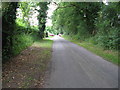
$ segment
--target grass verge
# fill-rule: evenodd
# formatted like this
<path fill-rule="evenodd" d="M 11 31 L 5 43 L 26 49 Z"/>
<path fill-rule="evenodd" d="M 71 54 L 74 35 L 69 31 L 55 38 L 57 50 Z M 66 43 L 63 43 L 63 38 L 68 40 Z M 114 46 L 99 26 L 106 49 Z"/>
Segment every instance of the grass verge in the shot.
<path fill-rule="evenodd" d="M 75 40 L 68 36 L 63 36 L 66 40 L 70 41 L 78 45 L 83 47 L 92 52 L 99 56 L 103 57 L 104 59 L 109 61 L 115 64 L 120 65 L 120 61 L 119 63 L 120 60 L 118 60 L 118 51 L 110 50 L 105 50 L 101 47 L 97 45 L 95 45 L 91 43 L 83 41 Z"/>
<path fill-rule="evenodd" d="M 39 88 L 43 87 L 44 83 L 45 73 L 47 69 L 48 64 L 50 61 L 50 60 L 52 53 L 52 46 L 53 42 L 52 40 L 44 39 L 43 40 L 39 40 L 35 42 L 34 43 L 34 44 L 21 52 L 20 54 L 13 58 L 11 58 L 11 60 L 3 65 L 2 83 L 3 86 L 1 87 L 6 88 Z"/>

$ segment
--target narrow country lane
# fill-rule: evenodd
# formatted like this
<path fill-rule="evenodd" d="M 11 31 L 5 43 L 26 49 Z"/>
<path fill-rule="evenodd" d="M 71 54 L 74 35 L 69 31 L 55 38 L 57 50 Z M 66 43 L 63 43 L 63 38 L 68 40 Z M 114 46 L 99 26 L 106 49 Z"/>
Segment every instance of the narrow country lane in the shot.
<path fill-rule="evenodd" d="M 52 39 L 54 40 L 53 49 L 53 56 L 51 62 L 50 75 L 46 81 L 45 88 L 117 88 L 118 86 L 118 67 L 115 65 L 109 62 L 94 54 L 81 47 L 66 40 L 60 37 L 56 36 Z"/>

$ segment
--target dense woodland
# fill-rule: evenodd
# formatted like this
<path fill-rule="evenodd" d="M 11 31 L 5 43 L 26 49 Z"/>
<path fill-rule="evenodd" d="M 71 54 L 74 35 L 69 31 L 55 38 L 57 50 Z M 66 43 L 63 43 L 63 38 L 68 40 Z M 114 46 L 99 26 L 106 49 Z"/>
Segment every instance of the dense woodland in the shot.
<path fill-rule="evenodd" d="M 120 2 L 109 2 L 107 5 L 101 2 L 86 2 L 88 3 L 82 2 L 63 2 L 58 4 L 59 7 L 56 9 L 52 18 L 53 20 L 53 29 L 55 33 L 64 33 L 65 35 L 69 35 L 72 39 L 76 39 L 82 41 L 87 41 L 96 45 L 97 44 L 101 46 L 105 49 L 111 49 L 118 50 L 118 48 L 120 37 L 119 38 L 120 32 Z"/>
<path fill-rule="evenodd" d="M 46 6 L 50 3 L 44 2 L 3 2 L 2 5 L 2 38 L 2 49 L 3 63 L 11 57 L 16 55 L 20 53 L 22 50 L 31 45 L 35 40 L 43 38 L 45 30 L 46 30 L 51 33 L 57 34 L 60 33 L 65 35 L 69 35 L 71 38 L 76 39 L 82 41 L 88 41 L 96 45 L 97 44 L 101 46 L 105 49 L 107 49 L 118 50 L 120 37 L 119 38 L 120 30 L 120 2 L 112 3 L 108 3 L 108 5 L 103 4 L 105 3 L 99 2 L 86 2 L 88 3 L 82 2 L 70 2 L 54 3 L 59 6 L 57 8 L 54 12 L 52 18 L 53 26 L 51 27 L 47 27 L 45 26 L 47 15 L 48 6 Z M 37 13 L 38 25 L 31 25 L 30 21 L 32 17 L 32 16 L 36 11 Z M 18 17 L 19 12 L 23 13 L 21 17 Z"/>
<path fill-rule="evenodd" d="M 3 46 L 2 49 L 3 63 L 11 57 L 16 55 L 20 53 L 22 50 L 31 45 L 32 45 L 33 42 L 38 39 L 42 39 L 44 34 L 46 19 L 47 12 L 46 14 L 46 12 L 48 8 L 47 5 L 49 3 L 45 2 L 41 2 L 37 3 L 30 2 L 2 2 L 2 38 L 3 36 L 2 45 Z M 38 20 L 38 25 L 30 25 L 30 19 L 34 13 L 36 13 L 37 11 L 38 15 L 36 16 Z M 22 12 L 21 17 L 16 17 L 19 16 L 19 12 Z"/>

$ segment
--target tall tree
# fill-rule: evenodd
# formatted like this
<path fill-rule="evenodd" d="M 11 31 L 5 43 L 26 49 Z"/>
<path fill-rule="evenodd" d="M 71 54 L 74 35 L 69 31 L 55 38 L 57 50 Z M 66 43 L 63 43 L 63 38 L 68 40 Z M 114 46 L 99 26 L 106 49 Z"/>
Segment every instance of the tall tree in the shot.
<path fill-rule="evenodd" d="M 18 2 L 3 2 L 5 3 L 1 3 L 3 4 L 2 11 L 2 35 L 3 39 L 2 37 L 3 41 L 2 39 L 3 52 L 4 56 L 8 54 L 8 52 L 10 56 L 12 53 L 12 49 L 13 41 L 12 43 L 15 28 L 15 23 L 16 15 L 16 11 Z M 7 51 L 4 51 L 5 50 Z"/>
<path fill-rule="evenodd" d="M 89 3 L 81 2 L 61 2 L 63 3 L 59 3 L 58 7 L 54 13 L 53 18 L 53 25 L 56 29 L 60 29 L 60 30 L 62 29 L 66 32 L 72 35 L 77 35 L 77 37 L 78 39 L 83 37 L 83 38 L 87 36 L 87 35 L 91 36 L 95 34 L 92 32 L 96 29 L 95 28 L 94 22 L 98 15 L 98 11 L 100 10 L 100 3 L 95 3 L 87 2 Z"/>
<path fill-rule="evenodd" d="M 39 12 L 38 18 L 39 22 L 39 33 L 41 40 L 44 36 L 44 31 L 46 26 L 45 26 L 47 14 L 48 6 L 47 7 L 48 3 L 46 2 L 42 2 L 38 3 L 38 4 L 40 8 L 40 10 L 38 10 Z"/>

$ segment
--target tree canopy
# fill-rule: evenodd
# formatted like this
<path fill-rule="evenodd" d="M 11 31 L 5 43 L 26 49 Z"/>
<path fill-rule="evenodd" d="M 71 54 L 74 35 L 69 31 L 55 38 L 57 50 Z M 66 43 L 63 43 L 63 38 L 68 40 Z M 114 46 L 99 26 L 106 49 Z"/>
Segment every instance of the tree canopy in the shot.
<path fill-rule="evenodd" d="M 111 2 L 106 5 L 104 3 L 100 2 L 62 2 L 58 4 L 58 8 L 54 11 L 54 13 L 52 17 L 53 23 L 53 29 L 54 31 L 59 33 L 64 32 L 64 34 L 69 35 L 75 39 L 83 40 L 87 40 L 88 39 L 95 43 L 100 45 L 106 49 L 114 49 L 118 50 L 118 47 L 119 37 L 118 37 L 120 29 L 119 25 L 120 11 L 120 2 Z M 89 39 L 90 38 L 92 39 Z"/>
<path fill-rule="evenodd" d="M 2 25 L 2 31 L 3 39 L 2 37 L 3 45 L 3 52 L 2 54 L 3 58 L 3 62 L 4 62 L 11 57 L 18 54 L 19 53 L 24 49 L 29 46 L 38 38 L 42 39 L 44 37 L 44 33 L 46 20 L 47 13 L 46 12 L 48 8 L 47 7 L 47 3 L 45 2 L 13 2 L 2 2 L 2 20 L 3 18 Z M 36 22 L 38 22 L 38 25 L 32 25 L 32 21 L 34 20 L 30 18 L 35 17 L 37 17 Z M 34 13 L 37 13 L 36 16 L 34 16 Z M 38 8 L 39 7 L 41 8 Z"/>
<path fill-rule="evenodd" d="M 52 21 L 53 25 L 50 27 L 46 27 L 46 22 L 48 6 L 49 2 L 2 2 L 2 19 L 3 19 L 2 23 L 3 47 L 3 61 L 19 53 L 24 49 L 29 46 L 37 39 L 43 39 L 45 34 L 44 33 L 48 32 L 56 34 L 62 33 L 60 34 L 69 35 L 71 38 L 76 39 L 82 41 L 89 41 L 93 43 L 101 46 L 105 49 L 110 49 L 119 50 L 119 43 L 120 37 L 119 39 L 120 29 L 120 2 L 109 2 L 108 5 L 103 4 L 105 3 L 99 2 L 61 2 L 57 4 L 58 6 L 56 10 L 54 12 L 52 16 Z"/>

